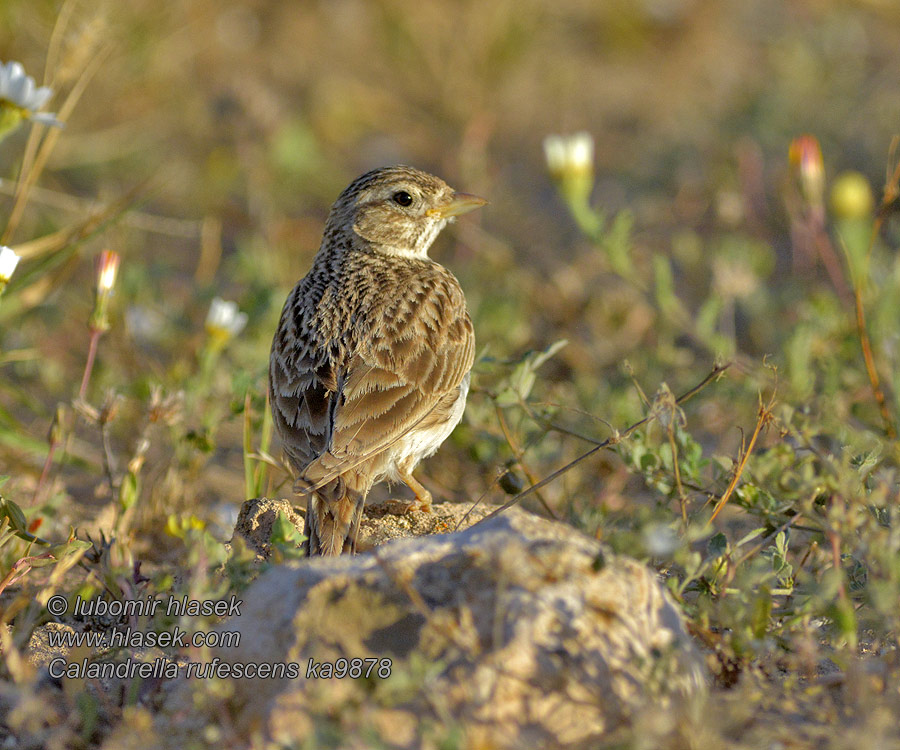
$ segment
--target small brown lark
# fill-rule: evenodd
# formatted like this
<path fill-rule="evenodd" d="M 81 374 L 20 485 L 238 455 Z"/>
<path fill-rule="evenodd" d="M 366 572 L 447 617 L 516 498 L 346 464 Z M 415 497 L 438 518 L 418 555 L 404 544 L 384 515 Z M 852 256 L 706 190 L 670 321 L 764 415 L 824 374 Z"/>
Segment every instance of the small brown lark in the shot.
<path fill-rule="evenodd" d="M 269 387 L 274 422 L 289 460 L 298 475 L 295 492 L 309 495 L 306 518 L 307 554 L 335 555 L 354 550 L 363 508 L 369 489 L 380 480 L 402 481 L 412 489 L 423 509 L 431 506 L 431 495 L 411 474 L 420 460 L 434 453 L 459 422 L 463 414 L 474 357 L 474 335 L 463 292 L 455 276 L 426 255 L 437 234 L 455 216 L 485 205 L 485 199 L 454 191 L 440 179 L 407 166 L 394 166 L 367 172 L 348 186 L 330 209 L 321 245 L 311 269 L 288 296 L 271 349 Z"/>

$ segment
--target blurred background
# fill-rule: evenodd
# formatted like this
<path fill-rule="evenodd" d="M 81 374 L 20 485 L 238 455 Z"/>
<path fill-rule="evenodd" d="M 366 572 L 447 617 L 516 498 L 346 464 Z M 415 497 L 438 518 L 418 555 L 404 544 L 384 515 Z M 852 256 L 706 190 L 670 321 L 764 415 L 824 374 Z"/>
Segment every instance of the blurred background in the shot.
<path fill-rule="evenodd" d="M 442 232 L 430 254 L 460 277 L 474 322 L 479 356 L 464 421 L 417 475 L 438 501 L 502 503 L 548 476 L 553 480 L 519 501 L 530 510 L 562 520 L 655 567 L 687 618 L 720 688 L 706 708 L 681 713 L 671 726 L 692 715 L 681 746 L 795 746 L 801 716 L 809 747 L 872 745 L 897 734 L 900 541 L 895 520 L 900 482 L 900 261 L 894 205 L 900 192 L 900 5 L 894 0 L 424 0 L 246 0 L 0 0 L 0 62 L 17 61 L 53 94 L 43 109 L 66 123 L 62 130 L 26 121 L 4 134 L 11 103 L 0 99 L 0 241 L 22 257 L 0 299 L 0 634 L 8 623 L 23 654 L 51 590 L 119 598 L 173 591 L 208 599 L 239 591 L 259 570 L 239 545 L 225 552 L 239 507 L 247 497 L 290 497 L 291 487 L 268 416 L 266 377 L 269 349 L 284 299 L 311 264 L 330 204 L 352 179 L 370 168 L 403 161 L 491 201 Z M 74 692 L 62 711 L 86 743 L 94 720 Z M 277 561 L 297 554 L 296 541 L 281 525 L 271 539 Z M 379 486 L 372 500 L 409 495 L 407 489 Z M 33 534 L 59 546 L 38 559 Z M 646 733 L 665 719 L 656 707 Z M 831 732 L 837 716 L 851 734 Z M 50 714 L 32 701 L 39 724 Z"/>
<path fill-rule="evenodd" d="M 448 447 L 424 466 L 427 485 L 443 498 L 503 497 L 495 480 L 522 450 L 531 458 L 507 480 L 515 490 L 563 465 L 587 445 L 517 411 L 502 426 L 503 392 L 528 352 L 569 341 L 542 365 L 532 400 L 576 433 L 598 440 L 640 418 L 663 380 L 678 394 L 703 379 L 718 357 L 737 361 L 728 383 L 687 413 L 704 447 L 733 453 L 757 414 L 756 390 L 772 383 L 762 357 L 780 367 L 781 395 L 808 410 L 824 398 L 828 418 L 880 424 L 855 340 L 846 280 L 837 282 L 803 233 L 809 198 L 787 155 L 793 138 L 809 132 L 821 143 L 827 187 L 845 169 L 861 172 L 879 201 L 892 139 L 900 123 L 900 7 L 887 0 L 611 0 L 404 2 L 400 0 L 103 2 L 6 0 L 0 5 L 0 54 L 55 90 L 48 111 L 72 110 L 6 244 L 17 246 L 81 226 L 63 245 L 31 248 L 1 304 L 0 471 L 13 476 L 5 491 L 64 525 L 97 526 L 135 456 L 143 552 L 153 549 L 161 518 L 196 517 L 224 534 L 245 493 L 244 408 L 249 403 L 254 447 L 263 426 L 267 352 L 284 297 L 311 264 L 330 203 L 352 178 L 374 166 L 403 162 L 434 172 L 457 188 L 489 197 L 490 206 L 444 232 L 431 254 L 458 274 L 467 293 L 483 358 L 468 418 Z M 67 414 L 44 486 L 38 487 L 58 404 L 71 402 L 84 369 L 97 254 L 106 247 L 122 255 L 109 332 L 101 339 L 86 401 L 115 412 L 98 430 Z M 546 501 L 565 515 L 584 518 L 627 508 L 622 492 L 637 491 L 621 459 L 612 454 L 548 487 Z M 589 218 L 583 220 L 547 169 L 542 143 L 548 134 L 590 133 L 595 149 Z M 0 216 L 8 216 L 31 127 L 22 127 L 0 143 Z M 215 347 L 203 322 L 216 296 L 235 301 L 248 318 L 246 328 Z M 891 363 L 897 336 L 886 321 L 877 342 Z M 262 489 L 285 493 L 284 473 L 272 466 Z M 896 271 L 887 249 L 881 259 L 887 278 Z"/>

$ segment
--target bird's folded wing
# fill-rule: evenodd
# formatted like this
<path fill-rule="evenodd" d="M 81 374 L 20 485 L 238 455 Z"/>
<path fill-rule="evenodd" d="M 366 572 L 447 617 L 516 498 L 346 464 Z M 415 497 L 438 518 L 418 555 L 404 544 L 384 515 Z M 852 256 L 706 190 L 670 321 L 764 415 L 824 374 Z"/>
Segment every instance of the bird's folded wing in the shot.
<path fill-rule="evenodd" d="M 333 410 L 329 446 L 307 469 L 302 477 L 310 490 L 319 487 L 389 448 L 438 409 L 445 408 L 458 392 L 459 387 L 474 362 L 474 333 L 461 290 L 454 278 L 441 275 L 431 279 L 422 279 L 384 302 L 384 308 L 371 318 L 379 323 L 370 327 L 355 353 L 341 370 L 338 400 Z"/>
<path fill-rule="evenodd" d="M 306 466 L 327 449 L 330 441 L 333 417 L 333 405 L 337 388 L 334 366 L 329 355 L 311 351 L 311 346 L 299 343 L 289 357 L 273 356 L 270 366 L 270 397 L 273 407 L 273 415 L 278 432 L 284 440 L 284 449 L 298 468 Z"/>

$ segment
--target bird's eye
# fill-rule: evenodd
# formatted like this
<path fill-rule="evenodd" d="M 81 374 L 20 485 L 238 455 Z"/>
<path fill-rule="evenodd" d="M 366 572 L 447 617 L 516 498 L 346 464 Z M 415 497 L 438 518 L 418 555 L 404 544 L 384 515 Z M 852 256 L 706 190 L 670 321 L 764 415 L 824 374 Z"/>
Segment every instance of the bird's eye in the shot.
<path fill-rule="evenodd" d="M 413 200 L 412 196 L 406 191 L 400 190 L 393 194 L 392 198 L 394 202 L 401 206 L 406 207 L 410 206 L 412 204 Z"/>

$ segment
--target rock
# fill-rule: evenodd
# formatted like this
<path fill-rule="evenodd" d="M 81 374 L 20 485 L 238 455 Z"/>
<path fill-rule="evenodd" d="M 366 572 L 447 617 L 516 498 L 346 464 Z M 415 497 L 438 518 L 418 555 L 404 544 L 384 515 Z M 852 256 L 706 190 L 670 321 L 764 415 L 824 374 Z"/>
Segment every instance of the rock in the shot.
<path fill-rule="evenodd" d="M 283 499 L 275 500 L 264 498 L 254 498 L 244 502 L 240 509 L 233 536 L 241 536 L 250 548 L 263 558 L 268 558 L 271 550 L 270 545 L 274 523 L 279 512 L 302 533 L 304 525 L 303 515 L 288 501 Z"/>
<path fill-rule="evenodd" d="M 482 504 L 472 508 L 470 504 L 436 503 L 430 512 L 424 512 L 414 507 L 411 503 L 400 501 L 365 506 L 358 541 L 358 551 L 363 552 L 392 539 L 447 533 L 473 525 L 494 510 L 493 506 Z M 268 559 L 273 526 L 279 512 L 302 533 L 304 529 L 304 511 L 284 499 L 257 498 L 246 501 L 241 507 L 235 530 L 258 555 Z"/>
<path fill-rule="evenodd" d="M 359 556 L 305 560 L 271 568 L 245 590 L 241 615 L 220 624 L 219 630 L 240 632 L 240 646 L 212 654 L 230 664 L 295 664 L 298 678 L 231 680 L 227 706 L 216 706 L 207 692 L 203 701 L 213 717 L 228 710 L 240 735 L 265 736 L 278 745 L 295 746 L 318 736 L 370 739 L 342 746 L 437 747 L 445 742 L 468 747 L 588 747 L 644 711 L 703 689 L 704 675 L 701 659 L 687 635 L 679 611 L 652 570 L 630 559 L 612 554 L 598 542 L 563 524 L 546 521 L 514 508 L 500 516 L 457 533 L 396 541 Z M 374 665 L 367 679 L 327 677 L 331 669 L 367 668 Z M 171 712 L 200 703 L 180 694 L 170 705 Z M 193 690 L 204 690 L 202 680 L 193 681 Z"/>
<path fill-rule="evenodd" d="M 56 622 L 48 622 L 43 625 L 36 627 L 32 633 L 26 653 L 30 662 L 41 670 L 46 671 L 50 663 L 54 659 L 67 657 L 69 649 L 61 645 L 55 645 L 51 646 L 49 633 L 59 633 L 61 637 L 74 637 L 76 632 L 70 625 Z"/>

